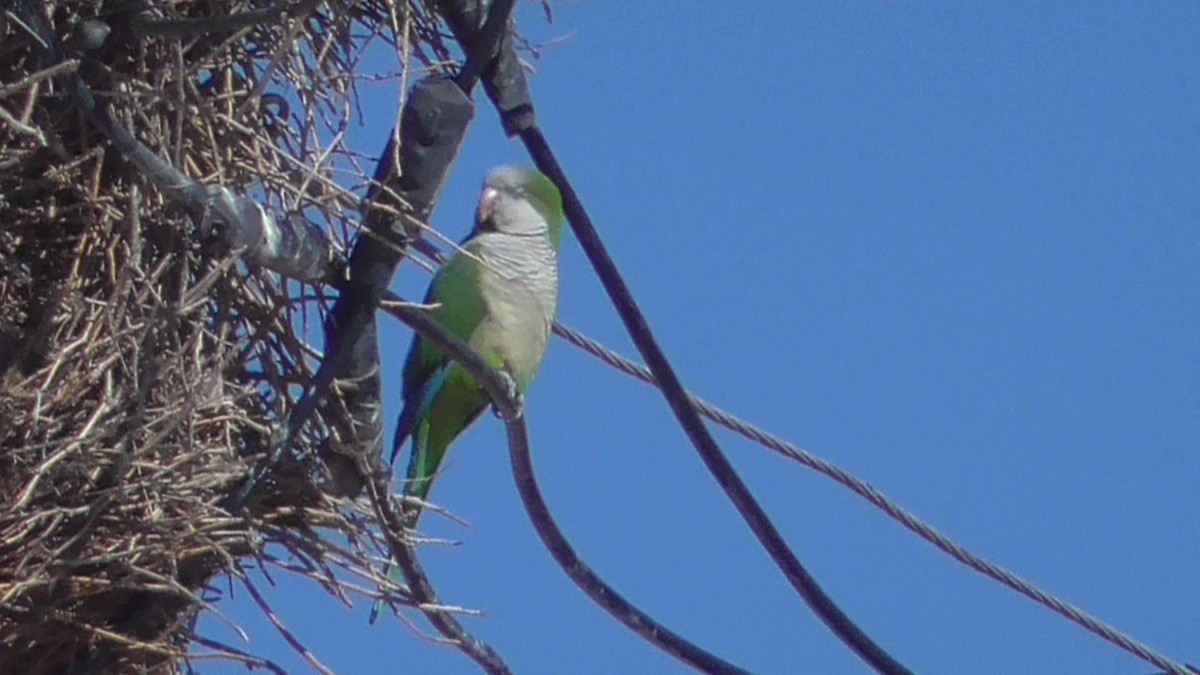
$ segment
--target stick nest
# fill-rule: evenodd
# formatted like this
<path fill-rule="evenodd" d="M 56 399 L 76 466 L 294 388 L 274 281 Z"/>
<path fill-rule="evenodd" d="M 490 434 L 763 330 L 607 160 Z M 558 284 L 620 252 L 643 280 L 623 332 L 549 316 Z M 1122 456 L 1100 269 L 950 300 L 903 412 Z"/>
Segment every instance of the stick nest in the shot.
<path fill-rule="evenodd" d="M 449 60 L 428 10 L 398 2 L 295 3 L 276 0 L 105 0 L 41 8 L 52 30 L 64 44 L 69 62 L 48 73 L 31 35 L 9 16 L 0 16 L 0 428 L 0 661 L 7 672 L 176 672 L 185 658 L 231 658 L 274 669 L 274 665 L 194 634 L 195 621 L 230 585 L 251 583 L 241 570 L 242 560 L 307 576 L 344 601 L 385 588 L 371 517 L 321 490 L 324 474 L 313 452 L 334 425 L 318 418 L 244 513 L 231 516 L 226 501 L 243 483 L 317 363 L 321 321 L 329 303 L 320 289 L 306 288 L 207 254 L 194 240 L 195 224 L 179 208 L 168 203 L 88 121 L 55 78 L 74 68 L 139 140 L 193 178 L 269 196 L 274 208 L 318 221 L 344 243 L 374 160 L 346 149 L 342 132 L 356 120 L 358 89 L 365 82 L 389 81 L 399 91 L 409 57 L 434 65 Z M 248 28 L 174 37 L 153 32 L 154 21 L 225 16 L 280 5 L 292 6 L 292 13 Z M 100 50 L 83 51 L 90 19 L 113 28 Z M 363 60 L 369 47 L 385 68 L 371 70 Z"/>

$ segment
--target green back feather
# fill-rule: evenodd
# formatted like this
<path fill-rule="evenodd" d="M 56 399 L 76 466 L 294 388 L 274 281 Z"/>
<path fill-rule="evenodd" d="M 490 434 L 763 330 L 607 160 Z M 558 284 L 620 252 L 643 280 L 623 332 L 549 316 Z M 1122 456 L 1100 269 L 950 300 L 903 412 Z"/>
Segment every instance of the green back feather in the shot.
<path fill-rule="evenodd" d="M 441 303 L 441 307 L 433 311 L 433 318 L 455 336 L 465 341 L 469 340 L 485 314 L 485 306 L 479 291 L 479 266 L 474 260 L 460 254 L 452 258 L 436 275 L 425 297 L 425 303 Z M 435 371 L 445 363 L 447 357 L 440 348 L 417 335 L 410 348 L 403 371 L 403 393 L 406 402 L 412 401 Z"/>

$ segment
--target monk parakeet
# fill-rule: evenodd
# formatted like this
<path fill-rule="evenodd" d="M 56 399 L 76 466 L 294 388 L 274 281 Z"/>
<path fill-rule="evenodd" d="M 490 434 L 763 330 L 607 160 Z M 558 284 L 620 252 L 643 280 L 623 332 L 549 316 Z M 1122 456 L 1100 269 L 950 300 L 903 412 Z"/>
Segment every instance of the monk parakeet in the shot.
<path fill-rule="evenodd" d="M 556 311 L 558 279 L 557 258 L 564 222 L 561 195 L 552 182 L 538 171 L 504 165 L 491 171 L 486 179 L 475 216 L 475 224 L 459 251 L 439 270 L 426 293 L 425 303 L 436 304 L 433 314 L 437 321 L 476 350 L 491 366 L 511 377 L 519 393 L 524 393 L 534 378 L 546 352 Z M 416 334 L 403 368 L 403 408 L 393 453 L 411 436 L 412 450 L 404 493 L 425 499 L 450 444 L 480 417 L 490 403 L 472 376 L 440 349 Z M 411 502 L 405 506 L 405 525 L 415 527 L 421 509 Z"/>

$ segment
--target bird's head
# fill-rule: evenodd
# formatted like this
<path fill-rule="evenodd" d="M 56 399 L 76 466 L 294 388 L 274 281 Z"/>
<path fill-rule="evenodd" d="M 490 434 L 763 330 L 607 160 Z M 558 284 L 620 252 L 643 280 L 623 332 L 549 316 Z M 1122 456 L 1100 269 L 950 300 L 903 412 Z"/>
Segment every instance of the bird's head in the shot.
<path fill-rule="evenodd" d="M 553 183 L 538 171 L 522 167 L 502 166 L 491 171 L 486 178 L 476 213 L 476 228 L 481 231 L 491 231 L 519 235 L 548 235 L 556 249 L 561 239 L 564 220 L 561 195 Z"/>

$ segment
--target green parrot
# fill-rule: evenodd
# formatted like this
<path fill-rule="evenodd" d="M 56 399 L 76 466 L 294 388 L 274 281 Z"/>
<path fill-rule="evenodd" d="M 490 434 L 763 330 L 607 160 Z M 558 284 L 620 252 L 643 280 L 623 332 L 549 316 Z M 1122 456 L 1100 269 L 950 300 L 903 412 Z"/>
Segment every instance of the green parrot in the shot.
<path fill-rule="evenodd" d="M 558 284 L 557 255 L 565 223 L 560 192 L 548 178 L 534 170 L 503 165 L 492 170 L 486 178 L 476 212 L 474 227 L 461 244 L 461 249 L 434 276 L 424 302 L 437 305 L 432 314 L 438 322 L 477 351 L 493 367 L 511 377 L 518 393 L 525 393 L 536 375 L 547 349 L 556 312 Z M 415 334 L 403 367 L 403 409 L 395 434 L 391 464 L 406 440 L 412 437 L 412 450 L 403 494 L 425 500 L 451 443 L 485 413 L 490 401 L 471 375 L 436 346 Z M 415 528 L 422 508 L 408 500 L 403 505 L 404 525 Z M 374 603 L 369 621 L 376 620 L 382 603 Z M 393 578 L 402 576 L 392 569 Z"/>
<path fill-rule="evenodd" d="M 552 182 L 540 172 L 524 168 L 501 166 L 488 173 L 476 212 L 474 227 L 461 244 L 461 249 L 435 275 L 425 297 L 426 304 L 435 304 L 434 318 L 456 336 L 468 343 L 493 367 L 511 377 L 518 393 L 525 393 L 536 375 L 547 349 L 556 312 L 558 283 L 557 254 L 562 237 L 564 221 L 561 195 Z M 391 462 L 408 437 L 412 437 L 412 450 L 403 493 L 425 500 L 451 443 L 483 414 L 490 402 L 473 377 L 435 345 L 416 334 L 403 367 L 403 410 L 396 432 Z M 420 505 L 407 500 L 403 507 L 404 525 L 415 528 L 421 512 Z M 370 621 L 376 620 L 382 603 L 373 604 Z M 392 577 L 400 577 L 398 569 L 391 570 Z"/>
<path fill-rule="evenodd" d="M 518 393 L 525 393 L 537 373 L 547 349 L 556 312 L 558 279 L 557 258 L 564 222 L 561 194 L 547 176 L 530 169 L 501 165 L 486 177 L 476 213 L 475 224 L 458 251 L 436 274 L 424 299 L 427 304 L 437 303 L 434 318 L 478 352 L 493 367 L 511 377 Z M 403 493 L 425 500 L 450 444 L 480 417 L 490 402 L 472 376 L 437 347 L 417 334 L 411 344 L 403 370 L 404 409 L 399 420 L 391 461 L 409 435 L 412 439 L 412 452 Z M 405 507 L 405 525 L 415 527 L 421 508 L 409 501 Z"/>

